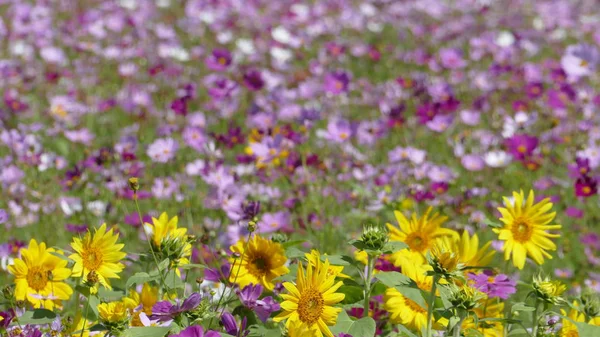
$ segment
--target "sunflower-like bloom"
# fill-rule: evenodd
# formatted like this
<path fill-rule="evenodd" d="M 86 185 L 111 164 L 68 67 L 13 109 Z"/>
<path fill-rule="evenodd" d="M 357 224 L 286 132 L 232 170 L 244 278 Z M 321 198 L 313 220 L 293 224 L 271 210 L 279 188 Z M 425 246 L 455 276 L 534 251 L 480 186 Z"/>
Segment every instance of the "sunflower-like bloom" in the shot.
<path fill-rule="evenodd" d="M 113 232 L 113 229 L 107 230 L 105 223 L 92 234 L 88 231 L 83 239 L 77 238 L 73 238 L 71 246 L 75 252 L 68 257 L 76 262 L 73 267 L 73 277 L 82 277 L 86 282 L 90 283 L 92 293 L 97 292 L 97 283 L 98 283 L 111 290 L 109 279 L 114 278 L 120 278 L 118 274 L 124 269 L 124 265 L 120 262 L 127 254 L 120 251 L 125 245 L 116 243 L 118 239 L 119 235 Z"/>
<path fill-rule="evenodd" d="M 322 263 L 321 259 L 321 255 L 319 251 L 313 249 L 310 253 L 306 253 L 305 256 L 309 264 L 316 268 L 319 263 Z M 328 276 L 332 276 L 343 278 L 349 278 L 351 277 L 343 273 L 344 266 L 340 266 L 330 265 L 328 271 Z"/>
<path fill-rule="evenodd" d="M 112 301 L 114 302 L 102 303 L 97 306 L 99 318 L 104 324 L 108 323 L 112 324 L 117 323 L 122 323 L 127 321 L 131 312 L 133 309 L 132 305 L 132 301 Z"/>
<path fill-rule="evenodd" d="M 192 252 L 192 246 L 188 239 L 187 232 L 187 228 L 179 228 L 177 215 L 169 219 L 167 212 L 163 212 L 158 219 L 153 217 L 152 224 L 146 223 L 143 225 L 145 230 L 151 238 L 152 249 L 159 254 L 161 259 L 169 258 L 174 268 L 184 265 L 189 264 L 189 258 Z"/>
<path fill-rule="evenodd" d="M 391 321 L 396 324 L 402 324 L 415 331 L 419 331 L 427 325 L 427 305 L 422 306 L 400 292 L 394 288 L 388 288 L 384 294 L 384 309 L 389 312 Z M 426 274 L 433 269 L 430 265 L 415 263 L 404 263 L 402 267 L 402 273 L 414 281 L 421 290 L 430 292 L 433 284 L 433 277 Z M 447 319 L 440 319 L 436 324 L 436 329 L 447 323 Z"/>
<path fill-rule="evenodd" d="M 400 241 L 406 243 L 410 251 L 402 250 L 393 255 L 399 255 L 394 259 L 411 260 L 418 259 L 425 263 L 425 255 L 434 244 L 437 239 L 445 237 L 450 237 L 454 239 L 458 239 L 458 233 L 450 229 L 442 228 L 441 225 L 447 220 L 447 216 L 442 216 L 437 213 L 431 214 L 433 208 L 429 207 L 421 218 L 414 212 L 410 220 L 399 211 L 394 212 L 396 219 L 399 224 L 399 228 L 388 223 L 389 235 L 391 241 Z"/>
<path fill-rule="evenodd" d="M 464 321 L 462 327 L 463 331 L 467 331 L 471 329 L 477 330 L 482 333 L 484 337 L 504 337 L 503 324 L 499 321 L 478 321 L 478 325 L 476 324 L 473 316 L 469 315 Z M 504 302 L 497 299 L 493 300 L 486 299 L 482 300 L 478 308 L 475 308 L 473 311 L 479 319 L 488 318 L 503 318 L 504 308 Z"/>
<path fill-rule="evenodd" d="M 585 337 L 580 335 L 576 324 L 572 322 L 582 323 L 586 323 L 591 325 L 600 326 L 600 317 L 591 318 L 590 320 L 586 322 L 585 314 L 573 308 L 579 307 L 579 303 L 573 302 L 572 308 L 567 315 L 566 311 L 563 309 L 561 309 L 561 313 L 563 317 L 567 317 L 570 319 L 562 318 L 562 327 L 560 331 L 560 337 Z"/>
<path fill-rule="evenodd" d="M 457 241 L 454 241 L 460 262 L 464 264 L 467 267 L 485 267 L 492 261 L 495 251 L 489 249 L 491 245 L 491 240 L 479 248 L 479 239 L 477 234 L 470 236 L 468 232 L 465 230 Z"/>
<path fill-rule="evenodd" d="M 20 250 L 21 254 L 21 258 L 16 258 L 13 264 L 8 267 L 8 271 L 15 276 L 15 298 L 20 301 L 26 300 L 36 308 L 43 307 L 47 309 L 52 310 L 56 305 L 60 305 L 60 300 L 68 300 L 73 292 L 71 287 L 63 281 L 71 275 L 70 269 L 67 266 L 68 261 L 52 254 L 59 254 L 52 248 L 47 248 L 43 241 L 38 244 L 36 240 L 32 239 L 27 247 Z"/>
<path fill-rule="evenodd" d="M 134 326 L 143 326 L 143 325 L 140 319 L 140 314 L 144 312 L 147 316 L 152 314 L 152 307 L 157 303 L 158 299 L 158 287 L 153 287 L 146 283 L 145 282 L 140 293 L 136 291 L 131 291 L 128 298 L 134 303 L 133 308 L 139 308 L 139 311 L 134 312 L 132 319 L 131 325 Z"/>
<path fill-rule="evenodd" d="M 229 260 L 232 264 L 230 276 L 230 281 L 239 284 L 241 289 L 250 284 L 260 284 L 269 290 L 274 289 L 274 284 L 273 279 L 288 273 L 289 269 L 285 265 L 287 259 L 284 253 L 284 249 L 280 244 L 256 235 L 255 235 L 247 242 L 241 240 L 230 247 L 230 251 L 240 257 L 233 257 Z"/>
<path fill-rule="evenodd" d="M 323 336 L 334 337 L 328 326 L 336 325 L 337 318 L 342 309 L 333 307 L 345 298 L 344 294 L 335 292 L 344 284 L 340 281 L 336 283 L 334 275 L 329 275 L 329 261 L 327 260 L 323 263 L 318 263 L 316 268 L 309 264 L 306 268 L 306 274 L 301 262 L 299 265 L 296 285 L 288 281 L 282 284 L 289 293 L 281 295 L 284 300 L 281 304 L 282 312 L 274 318 L 274 321 L 279 322 L 287 319 L 286 323 L 286 327 L 302 331 L 311 331 L 301 335 L 304 336 L 314 336 L 321 337 Z"/>
<path fill-rule="evenodd" d="M 553 205 L 547 198 L 534 205 L 534 192 L 531 190 L 526 200 L 523 192 L 518 193 L 513 192 L 513 199 L 512 203 L 508 198 L 504 198 L 506 208 L 502 207 L 497 208 L 502 215 L 500 219 L 504 224 L 504 227 L 499 229 L 495 228 L 494 232 L 499 234 L 499 239 L 505 241 L 503 249 L 504 251 L 505 260 L 509 260 L 512 254 L 513 263 L 518 269 L 523 269 L 527 256 L 531 257 L 534 261 L 540 265 L 544 263 L 544 258 L 552 259 L 551 255 L 547 253 L 547 250 L 556 250 L 556 245 L 549 239 L 560 237 L 560 235 L 548 233 L 548 230 L 560 229 L 561 225 L 547 225 L 555 218 L 556 212 L 549 212 Z"/>

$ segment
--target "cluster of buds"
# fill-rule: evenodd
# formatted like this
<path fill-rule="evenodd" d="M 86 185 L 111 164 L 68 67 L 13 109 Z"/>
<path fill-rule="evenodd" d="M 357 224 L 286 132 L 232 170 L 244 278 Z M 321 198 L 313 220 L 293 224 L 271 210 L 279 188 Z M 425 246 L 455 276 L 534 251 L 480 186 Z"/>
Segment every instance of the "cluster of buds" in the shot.
<path fill-rule="evenodd" d="M 271 237 L 271 241 L 278 243 L 284 243 L 288 241 L 288 238 L 286 234 L 282 233 L 274 233 Z"/>
<path fill-rule="evenodd" d="M 97 285 L 99 281 L 99 277 L 97 273 L 94 271 L 90 271 L 88 274 L 84 283 L 84 285 L 90 288 L 92 288 Z"/>
<path fill-rule="evenodd" d="M 449 281 L 453 279 L 459 279 L 463 278 L 462 272 L 465 268 L 464 264 L 460 262 L 460 258 L 458 254 L 452 250 L 449 244 L 442 240 L 440 240 L 433 246 L 427 259 L 429 264 L 432 268 L 432 274 L 436 275 Z"/>
<path fill-rule="evenodd" d="M 600 299 L 598 295 L 592 292 L 587 291 L 582 294 L 580 298 L 581 302 L 583 306 L 583 312 L 586 316 L 591 318 L 595 317 L 600 316 Z"/>
<path fill-rule="evenodd" d="M 373 251 L 379 251 L 383 250 L 389 239 L 388 233 L 387 229 L 383 226 L 379 225 L 368 224 L 363 227 L 363 231 L 361 236 L 360 241 L 366 249 Z"/>
<path fill-rule="evenodd" d="M 547 277 L 543 277 L 538 275 L 533 278 L 533 289 L 535 294 L 538 299 L 546 303 L 553 304 L 559 304 L 565 300 L 560 296 L 566 291 L 567 287 L 561 281 L 551 280 Z"/>
<path fill-rule="evenodd" d="M 482 300 L 487 296 L 475 288 L 467 285 L 459 286 L 452 284 L 447 286 L 450 292 L 449 301 L 456 309 L 467 311 L 467 312 L 477 308 L 480 304 Z"/>
<path fill-rule="evenodd" d="M 157 258 L 162 261 L 162 260 L 169 259 L 171 266 L 175 266 L 179 265 L 180 260 L 188 255 L 191 249 L 191 245 L 198 239 L 192 235 L 185 235 L 183 236 L 168 236 L 162 240 L 160 247 L 153 247 L 153 249 L 157 254 Z"/>

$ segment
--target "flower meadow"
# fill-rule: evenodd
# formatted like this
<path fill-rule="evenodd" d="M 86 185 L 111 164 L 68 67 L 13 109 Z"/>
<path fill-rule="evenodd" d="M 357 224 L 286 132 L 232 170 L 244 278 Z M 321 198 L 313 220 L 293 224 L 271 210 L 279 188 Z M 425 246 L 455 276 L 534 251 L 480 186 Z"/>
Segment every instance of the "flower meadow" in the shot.
<path fill-rule="evenodd" d="M 600 14 L 595 0 L 453 0 L 0 0 L 0 337 L 371 337 L 375 336 L 432 337 L 600 337 L 600 227 L 598 189 L 600 174 Z"/>

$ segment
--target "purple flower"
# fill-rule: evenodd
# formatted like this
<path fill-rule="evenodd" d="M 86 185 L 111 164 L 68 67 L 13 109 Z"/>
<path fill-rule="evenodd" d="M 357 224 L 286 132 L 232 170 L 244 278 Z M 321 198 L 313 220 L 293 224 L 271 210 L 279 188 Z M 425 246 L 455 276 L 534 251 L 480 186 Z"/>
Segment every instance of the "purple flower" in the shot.
<path fill-rule="evenodd" d="M 349 77 L 347 73 L 343 71 L 336 71 L 338 72 L 333 72 L 326 75 L 324 81 L 324 91 L 334 94 L 340 94 L 348 91 L 348 86 L 350 81 Z"/>
<path fill-rule="evenodd" d="M 213 282 L 221 282 L 224 280 L 229 279 L 231 267 L 229 263 L 223 263 L 219 269 L 220 270 L 209 268 L 205 270 L 204 275 L 205 280 Z"/>
<path fill-rule="evenodd" d="M 151 319 L 156 320 L 163 322 L 174 318 L 186 312 L 192 311 L 194 309 L 199 305 L 202 299 L 200 293 L 193 293 L 186 299 L 180 304 L 179 301 L 174 304 L 168 301 L 162 301 L 158 302 L 153 306 L 152 311 Z"/>
<path fill-rule="evenodd" d="M 3 209 L 0 209 L 0 224 L 3 224 L 8 221 L 9 217 L 9 215 L 7 211 Z"/>
<path fill-rule="evenodd" d="M 600 54 L 597 48 L 593 46 L 585 44 L 581 44 L 577 45 L 572 45 L 567 48 L 565 54 L 561 59 L 561 65 L 563 70 L 569 75 L 575 77 L 580 77 L 589 75 L 590 73 L 594 71 L 600 59 Z"/>
<path fill-rule="evenodd" d="M 443 48 L 439 52 L 440 59 L 443 67 L 449 69 L 457 69 L 465 67 L 466 63 L 463 58 L 461 52 L 455 49 L 449 48 Z"/>
<path fill-rule="evenodd" d="M 218 332 L 210 330 L 205 333 L 202 327 L 200 326 L 189 326 L 178 334 L 169 335 L 169 337 L 218 337 L 222 336 Z"/>
<path fill-rule="evenodd" d="M 212 52 L 205 60 L 205 64 L 209 69 L 217 71 L 222 71 L 227 69 L 231 65 L 232 61 L 232 56 L 228 49 L 221 48 L 215 48 Z"/>
<path fill-rule="evenodd" d="M 147 154 L 154 162 L 165 163 L 174 158 L 179 146 L 179 144 L 174 139 L 170 138 L 162 138 L 154 141 L 149 147 L 147 151 Z"/>
<path fill-rule="evenodd" d="M 471 154 L 473 155 L 466 155 L 462 157 L 461 162 L 464 168 L 465 167 L 467 170 L 472 171 L 478 171 L 482 170 L 485 166 L 485 162 L 481 156 Z"/>
<path fill-rule="evenodd" d="M 530 136 L 526 134 L 521 134 L 519 135 L 515 135 L 512 137 L 505 140 L 505 144 L 509 151 L 515 159 L 522 160 L 531 155 L 538 145 L 538 138 L 534 136 Z"/>
<path fill-rule="evenodd" d="M 65 229 L 70 232 L 73 233 L 80 233 L 78 234 L 84 233 L 88 230 L 88 226 L 85 224 L 80 225 L 72 224 L 65 224 Z"/>
<path fill-rule="evenodd" d="M 223 327 L 228 334 L 233 336 L 240 337 L 247 336 L 249 332 L 246 330 L 247 324 L 247 319 L 248 318 L 244 317 L 241 323 L 239 330 L 235 319 L 229 312 L 224 312 L 221 318 L 221 322 L 223 325 Z"/>
<path fill-rule="evenodd" d="M 339 119 L 331 119 L 328 124 L 326 131 L 322 130 L 317 131 L 318 135 L 326 139 L 336 143 L 342 143 L 347 141 L 352 134 L 351 124 L 347 120 Z"/>
<path fill-rule="evenodd" d="M 482 273 L 476 274 L 470 273 L 468 278 L 474 282 L 474 287 L 491 297 L 499 297 L 503 299 L 508 299 L 508 297 L 516 292 L 516 282 L 509 279 L 507 275 L 502 274 L 494 275 L 492 271 L 488 270 L 484 270 Z"/>
<path fill-rule="evenodd" d="M 171 103 L 170 108 L 176 113 L 174 114 L 186 116 L 188 112 L 187 101 L 188 103 L 189 98 L 187 97 L 181 97 L 174 99 Z"/>
<path fill-rule="evenodd" d="M 589 197 L 597 193 L 597 180 L 588 176 L 583 176 L 576 180 L 575 185 L 575 192 L 576 196 L 581 197 Z"/>
<path fill-rule="evenodd" d="M 243 305 L 255 312 L 261 321 L 264 322 L 268 319 L 271 313 L 280 310 L 280 305 L 270 296 L 266 297 L 261 300 L 258 299 L 262 293 L 264 289 L 262 285 L 254 285 L 250 284 L 242 289 L 241 291 L 237 291 L 238 296 Z"/>
<path fill-rule="evenodd" d="M 262 75 L 260 71 L 253 69 L 246 71 L 243 76 L 243 82 L 246 87 L 252 91 L 257 91 L 263 88 L 263 87 L 265 83 L 262 77 Z"/>
<path fill-rule="evenodd" d="M 246 220 L 250 220 L 256 217 L 260 211 L 261 204 L 260 201 L 250 201 L 246 203 L 242 206 L 242 207 L 244 215 L 243 219 Z"/>
<path fill-rule="evenodd" d="M 206 140 L 206 136 L 201 128 L 192 126 L 187 126 L 183 131 L 182 136 L 185 143 L 192 148 L 199 152 L 203 151 Z"/>
<path fill-rule="evenodd" d="M 284 229 L 290 225 L 290 214 L 284 211 L 280 212 L 270 213 L 266 213 L 262 216 L 260 221 L 258 224 L 258 229 L 260 233 L 268 233 L 273 232 Z"/>

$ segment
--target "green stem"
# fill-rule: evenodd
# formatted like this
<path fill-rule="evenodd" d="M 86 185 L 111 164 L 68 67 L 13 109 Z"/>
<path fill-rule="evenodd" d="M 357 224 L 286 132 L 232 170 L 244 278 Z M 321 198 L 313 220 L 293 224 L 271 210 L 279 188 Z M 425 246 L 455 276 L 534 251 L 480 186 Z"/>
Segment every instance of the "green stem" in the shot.
<path fill-rule="evenodd" d="M 536 297 L 535 308 L 535 309 L 533 313 L 533 320 L 532 337 L 536 337 L 537 335 L 538 328 L 539 322 L 538 312 L 539 310 L 539 301 Z"/>
<path fill-rule="evenodd" d="M 151 254 L 152 255 L 157 268 L 157 270 L 161 279 L 161 287 L 169 293 L 169 289 L 167 289 L 165 277 L 160 269 L 158 258 L 157 258 L 153 248 L 152 245 L 150 237 L 146 232 L 144 229 L 144 223 L 140 208 L 138 203 L 137 196 L 138 195 L 134 195 L 134 200 L 136 207 L 137 212 L 139 217 L 142 228 L 142 230 L 145 234 L 146 240 L 149 246 Z"/>
<path fill-rule="evenodd" d="M 436 291 L 437 283 L 439 279 L 439 275 L 434 275 L 433 278 L 432 286 L 429 300 L 428 301 L 427 320 L 426 337 L 431 337 L 432 335 L 432 323 L 434 303 L 436 295 Z"/>
<path fill-rule="evenodd" d="M 89 297 L 86 303 L 86 307 L 84 311 L 83 323 L 81 332 L 80 337 L 83 337 L 85 330 L 87 321 L 87 317 L 89 308 Z M 90 290 L 91 292 L 91 289 Z"/>
<path fill-rule="evenodd" d="M 367 317 L 369 313 L 369 304 L 371 289 L 371 283 L 374 266 L 377 257 L 370 254 L 368 256 L 367 270 L 365 275 L 364 286 L 364 306 L 363 317 Z"/>
<path fill-rule="evenodd" d="M 464 318 L 461 318 L 454 328 L 453 336 L 456 337 L 460 337 L 461 327 L 464 320 Z"/>

